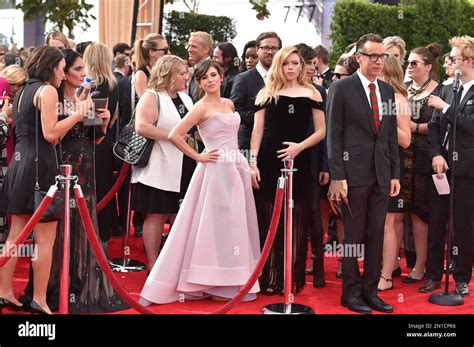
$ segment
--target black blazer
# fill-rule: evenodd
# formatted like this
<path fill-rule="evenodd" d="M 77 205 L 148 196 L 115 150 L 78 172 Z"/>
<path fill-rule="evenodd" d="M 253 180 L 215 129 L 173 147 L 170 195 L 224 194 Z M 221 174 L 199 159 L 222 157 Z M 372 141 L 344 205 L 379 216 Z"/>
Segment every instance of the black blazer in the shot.
<path fill-rule="evenodd" d="M 233 102 L 236 110 L 239 114 L 241 118 L 241 122 L 238 133 L 238 140 L 239 148 L 244 149 L 250 149 L 250 140 L 254 122 L 254 107 L 256 95 L 264 85 L 264 81 L 255 67 L 253 69 L 243 72 L 236 76 L 234 80 L 230 98 Z"/>
<path fill-rule="evenodd" d="M 457 160 L 455 164 L 455 176 L 474 178 L 474 86 L 471 87 L 459 104 L 459 111 L 456 123 L 456 144 Z M 428 135 L 428 150 L 431 157 L 442 154 L 447 161 L 450 168 L 453 168 L 453 137 L 454 133 L 451 128 L 454 117 L 454 108 L 450 106 L 444 115 L 441 110 L 435 110 L 428 125 L 429 130 Z M 450 105 L 454 105 L 454 94 L 452 88 L 452 84 L 443 86 L 438 96 Z M 445 139 L 448 139 L 448 153 L 445 148 L 446 143 Z"/>
<path fill-rule="evenodd" d="M 355 73 L 351 76 L 333 83 L 328 93 L 327 111 L 328 123 L 327 142 L 330 174 L 331 180 L 341 180 L 346 179 L 349 187 L 369 186 L 376 182 L 381 187 L 390 187 L 390 179 L 400 179 L 400 166 L 396 117 L 394 105 L 395 104 L 394 89 L 385 82 L 377 80 L 383 104 L 390 106 L 391 114 L 387 114 L 386 107 L 381 107 L 382 117 L 381 128 L 378 136 L 376 132 L 371 107 L 359 76 Z"/>
<path fill-rule="evenodd" d="M 322 77 L 323 81 L 322 82 L 322 86 L 327 89 L 330 87 L 333 81 L 334 72 L 330 69 L 325 72 L 326 73 L 321 74 L 317 74 Z"/>
<path fill-rule="evenodd" d="M 315 181 L 319 181 L 319 172 L 329 172 L 327 151 L 326 136 L 322 141 L 315 146 L 310 148 L 310 165 L 311 175 Z M 315 84 L 316 89 L 318 90 L 321 95 L 323 102 L 323 106 L 326 106 L 327 94 L 326 90 L 323 86 Z M 310 131 L 308 135 L 309 137 L 314 131 L 314 124 L 311 117 L 311 123 L 308 127 Z"/>
<path fill-rule="evenodd" d="M 118 103 L 119 111 L 119 130 L 123 129 L 124 126 L 130 121 L 132 114 L 132 94 L 131 96 L 132 88 L 132 76 L 126 76 L 118 81 L 119 105 Z M 138 100 L 137 96 L 135 100 Z"/>

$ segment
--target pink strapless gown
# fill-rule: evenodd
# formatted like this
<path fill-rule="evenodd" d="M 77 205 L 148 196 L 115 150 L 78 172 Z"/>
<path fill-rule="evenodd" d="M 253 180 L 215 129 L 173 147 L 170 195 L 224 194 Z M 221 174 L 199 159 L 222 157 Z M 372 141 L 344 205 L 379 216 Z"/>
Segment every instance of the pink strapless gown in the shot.
<path fill-rule="evenodd" d="M 250 169 L 246 159 L 238 150 L 237 133 L 240 123 L 240 116 L 236 113 L 231 114 L 215 113 L 197 127 L 207 150 L 218 149 L 220 155 L 218 163 L 198 163 L 188 189 L 168 238 L 142 290 L 140 302 L 146 305 L 152 303 L 167 303 L 189 299 L 198 299 L 212 295 L 230 298 L 234 296 L 246 282 L 260 257 L 260 247 L 257 217 L 251 182 Z M 244 300 L 254 300 L 259 289 L 258 280 Z"/>

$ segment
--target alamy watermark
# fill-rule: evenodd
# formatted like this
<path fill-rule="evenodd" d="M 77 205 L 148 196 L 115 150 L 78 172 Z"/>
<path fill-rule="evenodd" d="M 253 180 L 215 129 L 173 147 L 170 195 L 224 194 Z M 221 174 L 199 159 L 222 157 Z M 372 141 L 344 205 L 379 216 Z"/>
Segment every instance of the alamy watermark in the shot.
<path fill-rule="evenodd" d="M 4 256 L 12 258 L 23 257 L 29 257 L 32 261 L 36 261 L 38 256 L 37 245 L 31 244 L 21 244 L 19 245 L 13 244 L 8 241 L 4 244 L 0 245 L 0 256 L 4 257 Z"/>

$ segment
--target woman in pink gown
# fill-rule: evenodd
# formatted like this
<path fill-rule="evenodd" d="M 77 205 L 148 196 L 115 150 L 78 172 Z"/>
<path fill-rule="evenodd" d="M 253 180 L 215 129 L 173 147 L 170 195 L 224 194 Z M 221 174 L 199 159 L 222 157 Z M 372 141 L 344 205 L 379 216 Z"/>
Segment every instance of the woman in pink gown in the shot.
<path fill-rule="evenodd" d="M 210 60 L 206 60 L 197 65 L 194 75 L 204 93 L 203 98 L 192 108 L 188 114 L 169 134 L 169 139 L 185 154 L 199 162 L 168 238 L 142 290 L 140 302 L 146 305 L 152 303 L 162 303 L 210 297 L 221 299 L 234 297 L 250 276 L 260 256 L 259 234 L 249 166 L 247 160 L 238 150 L 237 139 L 240 118 L 231 101 L 220 97 L 220 88 L 222 77 L 222 70 L 219 64 Z M 196 123 L 206 150 L 199 154 L 186 143 L 185 135 Z M 259 289 L 257 282 L 243 300 L 254 300 Z"/>

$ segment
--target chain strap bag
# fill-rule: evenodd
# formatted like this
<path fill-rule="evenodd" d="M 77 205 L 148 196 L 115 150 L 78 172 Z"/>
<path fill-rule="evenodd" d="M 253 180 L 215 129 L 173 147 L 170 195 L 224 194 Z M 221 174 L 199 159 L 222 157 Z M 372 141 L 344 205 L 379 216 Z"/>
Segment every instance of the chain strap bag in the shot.
<path fill-rule="evenodd" d="M 139 167 L 143 167 L 147 165 L 149 160 L 154 143 L 154 140 L 148 139 L 136 133 L 135 128 L 135 120 L 136 108 L 130 121 L 122 130 L 113 148 L 113 153 L 120 159 L 132 165 Z M 158 93 L 155 93 L 157 100 L 157 108 L 160 109 L 160 98 Z M 157 122 L 153 125 L 156 126 Z"/>

